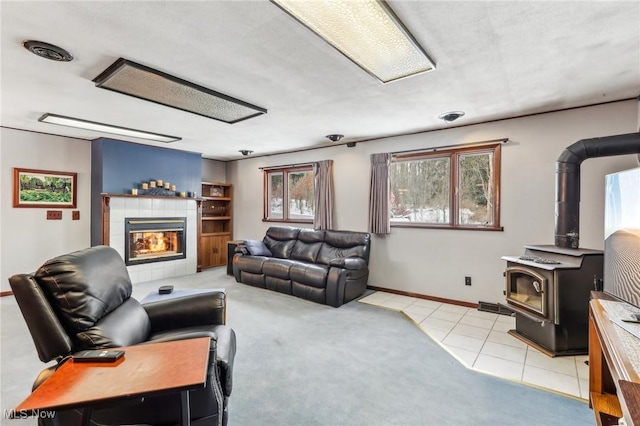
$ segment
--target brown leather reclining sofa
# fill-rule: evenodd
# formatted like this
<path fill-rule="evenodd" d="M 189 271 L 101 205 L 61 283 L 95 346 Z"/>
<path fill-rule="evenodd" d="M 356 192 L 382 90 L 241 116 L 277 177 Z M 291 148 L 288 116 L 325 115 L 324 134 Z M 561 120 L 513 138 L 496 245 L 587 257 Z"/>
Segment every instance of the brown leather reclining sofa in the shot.
<path fill-rule="evenodd" d="M 337 307 L 362 295 L 366 288 L 369 273 L 368 264 L 370 249 L 370 234 L 361 232 L 304 229 L 291 227 L 272 226 L 268 229 L 262 241 L 248 240 L 237 247 L 233 260 L 233 270 L 235 281 L 292 295 L 315 302 Z"/>

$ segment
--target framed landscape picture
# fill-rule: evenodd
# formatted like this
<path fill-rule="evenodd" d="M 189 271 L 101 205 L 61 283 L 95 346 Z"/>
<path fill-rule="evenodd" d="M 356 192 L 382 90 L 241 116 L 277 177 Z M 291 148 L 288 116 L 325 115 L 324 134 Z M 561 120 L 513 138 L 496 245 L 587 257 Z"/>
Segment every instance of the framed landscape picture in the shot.
<path fill-rule="evenodd" d="M 76 208 L 77 192 L 77 173 L 49 171 L 41 170 L 14 168 L 14 180 L 13 207 L 44 208 Z"/>

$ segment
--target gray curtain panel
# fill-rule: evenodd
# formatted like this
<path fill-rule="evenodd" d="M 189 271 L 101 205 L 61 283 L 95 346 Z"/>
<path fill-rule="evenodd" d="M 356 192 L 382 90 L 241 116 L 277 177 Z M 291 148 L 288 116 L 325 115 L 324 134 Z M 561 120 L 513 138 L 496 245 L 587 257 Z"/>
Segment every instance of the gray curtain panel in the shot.
<path fill-rule="evenodd" d="M 314 172 L 315 196 L 314 229 L 319 230 L 328 229 L 332 229 L 333 223 L 333 209 L 334 189 L 332 173 L 332 160 L 326 160 L 315 163 L 313 168 Z"/>
<path fill-rule="evenodd" d="M 389 170 L 392 154 L 388 153 L 379 153 L 377 154 L 371 154 L 371 174 L 370 195 L 369 218 L 369 232 L 376 234 L 390 234 L 390 212 L 389 199 L 390 191 Z"/>

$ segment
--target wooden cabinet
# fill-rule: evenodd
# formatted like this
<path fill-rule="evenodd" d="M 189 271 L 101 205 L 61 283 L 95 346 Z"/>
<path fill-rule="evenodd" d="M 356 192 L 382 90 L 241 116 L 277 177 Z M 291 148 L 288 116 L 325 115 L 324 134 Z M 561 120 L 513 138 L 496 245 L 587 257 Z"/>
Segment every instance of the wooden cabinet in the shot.
<path fill-rule="evenodd" d="M 640 351 L 640 340 L 634 336 L 623 334 L 627 331 L 619 332 L 604 308 L 601 301 L 611 299 L 606 294 L 598 292 L 592 292 L 589 314 L 589 375 L 590 405 L 593 409 L 597 425 L 617 425 L 619 418 L 624 416 L 627 426 L 640 425 L 640 377 L 637 370 L 637 358 Z"/>
<path fill-rule="evenodd" d="M 198 270 L 225 265 L 227 257 L 227 242 L 232 240 L 232 185 L 225 183 L 202 182 L 202 194 L 199 209 L 199 245 Z"/>

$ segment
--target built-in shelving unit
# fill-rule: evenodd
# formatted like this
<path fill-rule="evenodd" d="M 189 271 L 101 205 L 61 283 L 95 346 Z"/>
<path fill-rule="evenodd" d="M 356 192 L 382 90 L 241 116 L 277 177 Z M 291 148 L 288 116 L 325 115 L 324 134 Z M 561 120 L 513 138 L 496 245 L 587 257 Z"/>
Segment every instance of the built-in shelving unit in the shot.
<path fill-rule="evenodd" d="M 225 265 L 227 260 L 227 242 L 232 240 L 232 185 L 225 183 L 202 182 L 202 194 L 199 206 L 199 245 L 198 270 Z"/>

